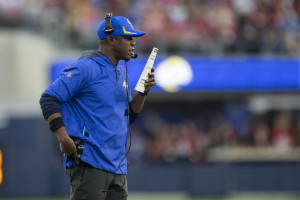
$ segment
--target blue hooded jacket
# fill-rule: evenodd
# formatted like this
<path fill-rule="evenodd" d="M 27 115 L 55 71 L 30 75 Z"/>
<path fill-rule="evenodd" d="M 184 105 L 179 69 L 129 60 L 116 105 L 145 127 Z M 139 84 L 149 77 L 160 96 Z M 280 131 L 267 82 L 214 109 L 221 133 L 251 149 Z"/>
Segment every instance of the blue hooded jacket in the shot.
<path fill-rule="evenodd" d="M 81 160 L 96 168 L 108 171 L 117 174 L 127 174 L 127 162 L 125 157 L 128 132 L 128 116 L 124 114 L 128 107 L 128 103 L 132 100 L 130 88 L 127 84 L 129 82 L 124 68 L 120 65 L 114 66 L 108 58 L 99 51 L 88 51 L 83 54 L 82 57 L 69 66 L 65 68 L 58 78 L 43 92 L 52 96 L 59 100 L 61 112 L 67 133 L 72 137 L 81 138 L 84 142 L 84 147 Z M 66 158 L 63 158 L 64 166 L 69 167 Z"/>

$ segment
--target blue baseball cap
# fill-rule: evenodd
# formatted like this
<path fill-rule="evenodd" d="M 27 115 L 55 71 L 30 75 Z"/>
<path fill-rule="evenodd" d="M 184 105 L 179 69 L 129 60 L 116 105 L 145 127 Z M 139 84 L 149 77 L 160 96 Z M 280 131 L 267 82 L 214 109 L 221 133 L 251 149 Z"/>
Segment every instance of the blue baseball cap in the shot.
<path fill-rule="evenodd" d="M 111 33 L 104 33 L 103 31 L 105 27 L 105 20 L 102 21 L 99 25 L 97 31 L 98 35 L 100 39 L 101 40 L 105 39 L 109 36 L 127 35 L 135 37 L 140 37 L 144 35 L 146 33 L 142 31 L 134 30 L 134 29 L 130 21 L 126 18 L 122 16 L 112 16 L 111 19 L 111 25 L 114 29 L 115 30 Z"/>

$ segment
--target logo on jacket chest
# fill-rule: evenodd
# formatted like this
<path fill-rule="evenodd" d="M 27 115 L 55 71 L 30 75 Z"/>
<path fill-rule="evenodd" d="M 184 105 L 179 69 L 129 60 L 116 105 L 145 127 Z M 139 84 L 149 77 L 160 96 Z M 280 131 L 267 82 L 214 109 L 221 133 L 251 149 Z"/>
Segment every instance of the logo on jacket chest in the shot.
<path fill-rule="evenodd" d="M 126 90 L 128 87 L 128 83 L 127 85 L 126 81 L 123 82 L 123 86 Z"/>

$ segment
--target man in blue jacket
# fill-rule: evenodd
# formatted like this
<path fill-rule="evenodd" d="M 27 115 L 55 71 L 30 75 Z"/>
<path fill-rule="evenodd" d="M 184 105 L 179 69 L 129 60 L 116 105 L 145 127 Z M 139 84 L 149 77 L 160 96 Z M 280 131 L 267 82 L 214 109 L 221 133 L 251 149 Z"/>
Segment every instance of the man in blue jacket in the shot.
<path fill-rule="evenodd" d="M 56 80 L 43 92 L 40 102 L 44 117 L 50 125 L 50 129 L 55 133 L 60 143 L 60 149 L 64 153 L 63 162 L 70 179 L 71 191 L 71 199 L 100 199 L 115 200 L 128 199 L 127 182 L 125 174 L 127 174 L 126 147 L 127 138 L 130 124 L 136 119 L 144 104 L 145 99 L 148 93 L 155 84 L 154 67 L 148 77 L 145 83 L 145 93 L 139 93 L 132 99 L 128 85 L 128 79 L 126 71 L 123 67 L 118 64 L 120 60 L 129 61 L 134 55 L 134 48 L 136 43 L 132 38 L 143 36 L 145 32 L 135 30 L 127 18 L 119 16 L 112 16 L 108 14 L 105 19 L 99 25 L 97 32 L 100 39 L 99 50 L 84 52 L 80 58 L 65 69 Z"/>

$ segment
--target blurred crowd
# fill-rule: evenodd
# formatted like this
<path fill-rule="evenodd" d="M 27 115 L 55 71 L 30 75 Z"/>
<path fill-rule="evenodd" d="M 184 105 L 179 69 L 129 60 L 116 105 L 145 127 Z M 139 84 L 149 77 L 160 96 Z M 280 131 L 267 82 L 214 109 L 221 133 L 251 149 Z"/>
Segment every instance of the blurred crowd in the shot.
<path fill-rule="evenodd" d="M 139 40 L 138 50 L 148 54 L 154 45 L 164 54 L 197 54 L 212 55 L 237 54 L 295 55 L 299 55 L 300 49 L 300 0 L 253 0 L 249 1 L 241 0 L 108 0 L 1 0 L 0 5 L 0 26 L 5 27 L 30 29 L 46 35 L 62 47 L 83 49 L 90 48 L 97 48 L 98 44 L 96 29 L 99 23 L 105 16 L 105 12 L 111 12 L 115 15 L 122 15 L 128 17 L 136 28 L 147 32 L 143 40 Z"/>
<path fill-rule="evenodd" d="M 147 32 L 143 39 L 138 39 L 136 51 L 148 54 L 154 46 L 158 47 L 161 54 L 210 55 L 236 55 L 248 54 L 298 56 L 300 52 L 300 0 L 62 0 L 0 0 L 0 28 L 21 29 L 33 31 L 46 36 L 61 48 L 92 49 L 98 48 L 98 38 L 96 32 L 99 23 L 105 16 L 107 12 L 128 17 L 136 28 Z M 162 110 L 159 105 L 147 105 L 151 110 L 144 109 L 142 116 L 132 127 L 132 144 L 128 159 L 132 162 L 138 162 L 147 160 L 153 162 L 174 162 L 178 161 L 201 162 L 206 160 L 206 151 L 214 147 L 232 147 L 236 146 L 271 147 L 284 151 L 300 145 L 300 112 L 284 111 L 271 111 L 261 114 L 252 113 L 244 103 L 229 103 L 219 102 L 215 104 L 203 104 L 203 106 L 193 104 L 191 108 L 187 105 L 174 105 L 169 108 L 165 104 Z"/>
<path fill-rule="evenodd" d="M 237 149 L 243 147 L 251 147 L 251 149 L 272 149 L 273 156 L 277 153 L 287 153 L 300 146 L 300 112 L 296 111 L 280 110 L 257 114 L 251 112 L 244 103 L 221 103 L 217 106 L 209 103 L 204 103 L 204 108 L 193 104 L 191 108 L 187 107 L 181 108 L 174 105 L 162 112 L 157 106 L 151 107 L 151 111 L 143 111 L 143 121 L 139 121 L 132 126 L 132 144 L 130 153 L 128 156 L 130 162 L 137 163 L 142 161 L 157 162 L 186 162 L 199 163 L 207 161 L 207 151 L 216 147 L 223 147 L 223 150 L 233 147 Z"/>

